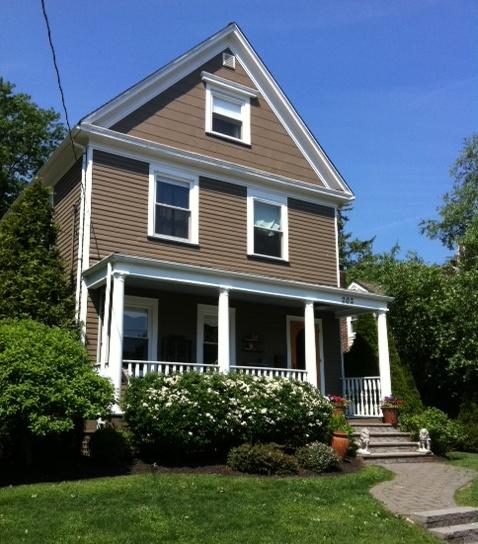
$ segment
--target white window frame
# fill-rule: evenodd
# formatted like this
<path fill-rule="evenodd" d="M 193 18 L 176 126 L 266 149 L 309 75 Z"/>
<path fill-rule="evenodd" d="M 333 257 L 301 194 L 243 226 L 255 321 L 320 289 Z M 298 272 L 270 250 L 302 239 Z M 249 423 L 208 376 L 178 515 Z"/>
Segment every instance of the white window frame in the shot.
<path fill-rule="evenodd" d="M 210 83 L 206 83 L 205 129 L 206 133 L 230 140 L 250 145 L 251 143 L 251 125 L 250 120 L 251 114 L 250 97 L 230 90 L 226 91 L 219 87 Z M 213 130 L 213 103 L 215 96 L 219 99 L 233 103 L 241 106 L 241 116 L 240 120 L 242 124 L 241 131 L 241 138 L 236 138 L 226 134 L 219 132 Z"/>
<path fill-rule="evenodd" d="M 193 244 L 195 245 L 199 244 L 199 177 L 191 172 L 157 164 L 150 164 L 149 178 L 148 217 L 148 236 L 154 238 L 176 241 Z M 191 216 L 190 221 L 190 229 L 188 238 L 179 237 L 166 235 L 155 232 L 156 198 L 156 182 L 158 179 L 163 180 L 168 183 L 184 186 L 189 186 L 189 208 Z"/>
<path fill-rule="evenodd" d="M 130 308 L 133 309 L 137 309 L 146 310 L 148 314 L 148 360 L 153 361 L 157 361 L 158 331 L 158 300 L 153 298 L 133 296 L 126 295 L 124 298 L 124 311 Z M 124 336 L 124 329 L 123 331 L 123 338 Z"/>
<path fill-rule="evenodd" d="M 206 315 L 218 317 L 218 306 L 202 304 L 197 304 L 197 324 L 196 347 L 196 360 L 197 364 L 204 364 L 203 352 L 204 336 L 204 320 Z M 230 365 L 236 365 L 236 329 L 235 308 L 229 308 L 229 331 L 230 361 Z"/>
<path fill-rule="evenodd" d="M 255 256 L 267 259 L 289 262 L 289 257 L 288 240 L 289 236 L 288 221 L 288 212 L 287 197 L 282 194 L 257 190 L 252 188 L 248 187 L 247 192 L 247 253 L 251 256 Z M 254 202 L 257 201 L 280 207 L 281 211 L 281 222 L 282 238 L 281 257 L 259 254 L 254 251 Z"/>

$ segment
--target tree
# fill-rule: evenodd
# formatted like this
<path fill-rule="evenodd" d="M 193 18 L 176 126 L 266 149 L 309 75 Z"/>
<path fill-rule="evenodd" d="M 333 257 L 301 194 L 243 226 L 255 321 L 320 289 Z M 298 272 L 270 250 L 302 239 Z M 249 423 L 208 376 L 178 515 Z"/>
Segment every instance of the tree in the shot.
<path fill-rule="evenodd" d="M 449 249 L 456 250 L 463 264 L 467 268 L 477 264 L 478 254 L 478 132 L 465 140 L 462 152 L 450 170 L 450 174 L 454 179 L 452 191 L 443 195 L 443 203 L 438 209 L 440 220 L 429 219 L 421 223 L 422 232 L 432 239 L 438 239 Z"/>
<path fill-rule="evenodd" d="M 9 318 L 30 318 L 52 326 L 75 328 L 74 311 L 74 300 L 72 290 L 62 265 L 56 245 L 57 227 L 53 221 L 53 211 L 49 199 L 49 192 L 36 180 L 25 189 L 21 196 L 13 203 L 11 208 L 0 222 L 0 319 Z"/>
<path fill-rule="evenodd" d="M 0 218 L 4 214 L 26 184 L 31 181 L 32 177 L 65 136 L 65 130 L 59 119 L 59 114 L 52 109 L 43 109 L 32 102 L 29 95 L 22 93 L 14 93 L 14 85 L 0 77 Z"/>
<path fill-rule="evenodd" d="M 106 415 L 113 400 L 113 387 L 107 379 L 99 376 L 92 367 L 90 359 L 84 347 L 73 333 L 57 328 L 51 328 L 43 324 L 30 320 L 2 320 L 0 324 L 0 419 L 3 430 L 3 438 L 0 434 L 0 442 L 11 443 L 16 453 L 20 453 L 28 464 L 31 460 L 31 445 L 35 437 L 55 437 L 72 431 L 85 419 Z"/>
<path fill-rule="evenodd" d="M 351 206 L 346 206 L 338 210 L 338 219 L 337 223 L 338 231 L 339 263 L 341 270 L 345 271 L 356 264 L 370 258 L 373 254 L 372 249 L 375 236 L 368 240 L 361 240 L 357 238 L 351 239 L 352 235 L 350 232 L 346 232 L 345 228 L 349 218 L 347 214 L 351 211 Z"/>

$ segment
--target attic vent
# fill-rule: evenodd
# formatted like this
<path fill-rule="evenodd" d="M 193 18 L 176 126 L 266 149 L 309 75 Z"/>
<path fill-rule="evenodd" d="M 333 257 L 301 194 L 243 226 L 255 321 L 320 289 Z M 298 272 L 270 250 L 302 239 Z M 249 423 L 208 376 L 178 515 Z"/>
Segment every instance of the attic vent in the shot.
<path fill-rule="evenodd" d="M 222 52 L 222 62 L 223 66 L 234 70 L 235 68 L 236 59 L 234 55 L 230 53 L 226 52 Z"/>

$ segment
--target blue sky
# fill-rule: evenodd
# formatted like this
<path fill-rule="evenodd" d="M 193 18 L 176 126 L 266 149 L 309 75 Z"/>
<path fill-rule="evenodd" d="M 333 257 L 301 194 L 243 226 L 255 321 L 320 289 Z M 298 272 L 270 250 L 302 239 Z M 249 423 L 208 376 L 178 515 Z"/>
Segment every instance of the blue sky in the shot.
<path fill-rule="evenodd" d="M 384 251 L 398 241 L 404 250 L 415 250 L 428 261 L 441 262 L 450 252 L 419 234 L 418 221 L 434 216 L 442 194 L 452 186 L 447 169 L 461 150 L 463 138 L 478 130 L 478 2 L 474 0 L 356 0 L 208 1 L 86 0 L 82 1 L 46 0 L 62 75 L 70 117 L 73 122 L 233 20 L 238 23 L 358 197 L 348 226 L 356 237 L 365 238 L 376 235 L 375 250 Z M 40 106 L 61 108 L 40 8 L 40 0 L 4 0 L 0 7 L 0 74 L 17 84 L 17 90 L 30 93 Z"/>

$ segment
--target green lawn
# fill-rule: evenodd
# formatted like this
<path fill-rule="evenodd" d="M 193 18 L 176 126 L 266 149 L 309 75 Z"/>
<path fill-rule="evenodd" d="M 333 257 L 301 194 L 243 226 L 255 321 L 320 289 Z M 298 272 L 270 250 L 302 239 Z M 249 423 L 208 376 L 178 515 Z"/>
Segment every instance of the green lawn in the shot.
<path fill-rule="evenodd" d="M 370 486 L 390 477 L 390 473 L 378 467 L 368 467 L 360 472 L 337 477 L 276 479 L 189 474 L 147 475 L 126 476 L 50 484 L 39 484 L 0 489 L 0 541 L 11 544 L 23 542 L 40 543 L 146 544 L 153 543 L 255 544 L 260 543 L 282 544 L 291 543 L 359 543 L 384 542 L 388 544 L 427 543 L 437 542 L 431 536 L 386 511 L 368 492 Z"/>
<path fill-rule="evenodd" d="M 473 506 L 478 507 L 478 476 L 472 483 L 457 491 L 455 498 L 457 503 L 461 505 Z M 448 456 L 452 464 L 459 466 L 476 470 L 478 474 L 478 453 L 452 452 L 447 455 Z"/>

